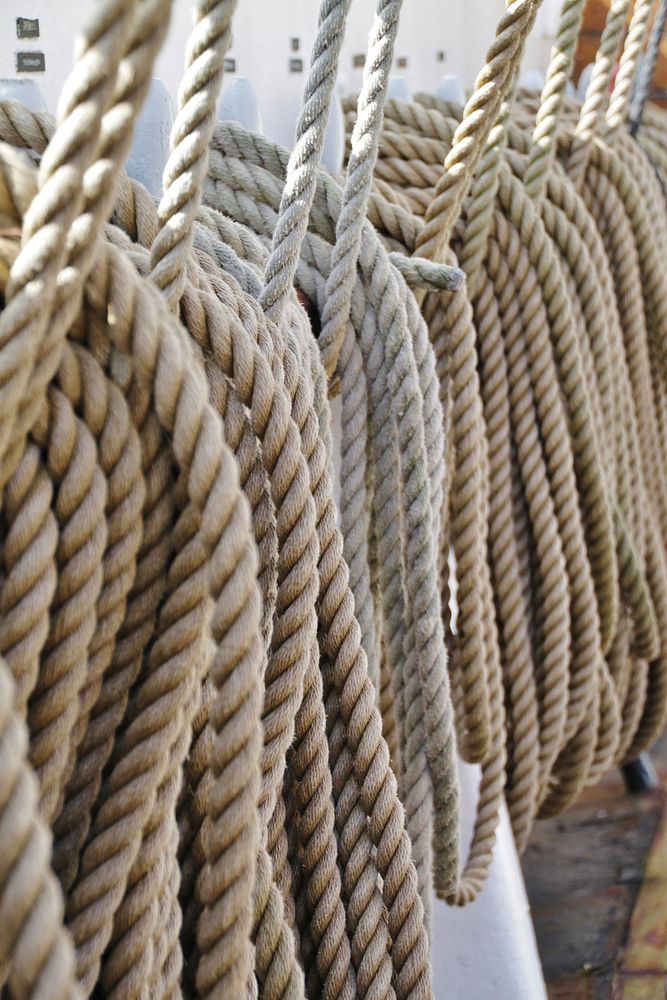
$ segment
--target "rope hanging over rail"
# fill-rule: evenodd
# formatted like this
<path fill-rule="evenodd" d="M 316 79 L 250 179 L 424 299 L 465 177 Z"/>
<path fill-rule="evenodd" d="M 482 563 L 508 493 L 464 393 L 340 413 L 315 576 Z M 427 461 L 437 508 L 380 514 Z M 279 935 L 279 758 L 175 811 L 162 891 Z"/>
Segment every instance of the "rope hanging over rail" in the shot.
<path fill-rule="evenodd" d="M 540 4 L 532 0 L 508 3 L 465 109 L 431 97 L 385 102 L 402 0 L 378 0 L 360 96 L 347 104 L 348 161 L 342 185 L 318 166 L 350 0 L 323 0 L 293 153 L 215 117 L 235 0 L 197 0 L 160 204 L 122 171 L 133 130 L 168 24 L 169 0 L 104 0 L 81 39 L 56 122 L 10 101 L 0 105 L 0 909 L 0 985 L 14 1000 L 87 996 L 430 997 L 431 894 L 463 906 L 483 889 L 504 799 L 521 850 L 536 818 L 564 810 L 590 781 L 653 743 L 667 719 L 667 402 L 666 371 L 667 133 L 664 113 L 644 106 L 665 17 L 662 3 L 642 62 L 652 2 L 637 0 L 624 42 L 629 0 L 613 1 L 583 108 L 565 97 L 584 4 L 566 0 L 541 99 L 515 92 L 521 54 Z M 473 841 L 460 861 L 457 755 L 482 767 Z M 340 455 L 334 455 L 329 395 L 339 393 L 342 411 Z"/>

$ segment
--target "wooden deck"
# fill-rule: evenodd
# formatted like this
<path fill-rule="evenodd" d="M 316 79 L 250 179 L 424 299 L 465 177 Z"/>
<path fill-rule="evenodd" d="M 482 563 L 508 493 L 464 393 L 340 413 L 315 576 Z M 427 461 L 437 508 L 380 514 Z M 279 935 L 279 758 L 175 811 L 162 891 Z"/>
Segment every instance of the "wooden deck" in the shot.
<path fill-rule="evenodd" d="M 522 864 L 550 1000 L 667 1000 L 667 737 L 651 753 L 663 785 L 658 792 L 635 795 L 627 794 L 620 773 L 614 773 L 585 794 L 584 798 L 564 816 L 538 824 Z"/>

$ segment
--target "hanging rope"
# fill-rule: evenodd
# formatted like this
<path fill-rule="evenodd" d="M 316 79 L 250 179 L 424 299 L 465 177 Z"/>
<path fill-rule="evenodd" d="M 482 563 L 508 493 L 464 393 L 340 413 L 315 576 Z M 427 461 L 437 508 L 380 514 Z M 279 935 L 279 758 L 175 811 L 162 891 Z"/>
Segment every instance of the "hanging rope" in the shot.
<path fill-rule="evenodd" d="M 641 124 L 654 76 L 667 17 L 667 3 L 660 2 L 655 14 L 646 51 L 640 62 L 635 87 L 632 96 L 630 110 L 630 135 L 636 136 Z"/>
<path fill-rule="evenodd" d="M 81 38 L 74 72 L 63 89 L 57 124 L 10 101 L 0 105 L 0 689 L 0 816 L 0 982 L 14 998 L 243 996 L 428 998 L 432 993 L 429 942 L 433 893 L 459 906 L 476 898 L 488 874 L 503 797 L 521 850 L 536 817 L 556 814 L 610 767 L 633 757 L 657 738 L 667 719 L 667 474 L 667 391 L 665 385 L 667 207 L 660 181 L 667 168 L 664 114 L 644 106 L 665 18 L 660 5 L 630 113 L 630 98 L 653 7 L 636 2 L 611 97 L 608 89 L 625 31 L 628 2 L 612 4 L 584 106 L 565 99 L 584 4 L 565 0 L 542 98 L 514 94 L 521 55 L 539 6 L 532 0 L 508 3 L 465 109 L 422 94 L 415 102 L 385 101 L 402 2 L 378 0 L 360 96 L 347 104 L 348 160 L 343 186 L 318 167 L 350 0 L 323 0 L 293 153 L 215 117 L 235 0 L 198 0 L 159 205 L 121 169 L 169 20 L 169 0 L 105 0 Z M 475 829 L 466 858 L 459 862 L 457 754 L 482 766 Z M 341 401 L 341 459 L 334 464 L 329 394 Z M 341 481 L 340 520 L 333 498 L 335 473 Z M 639 147 L 625 129 L 641 121 Z"/>
<path fill-rule="evenodd" d="M 507 796 L 518 841 L 523 844 L 537 809 L 550 813 L 565 806 L 584 784 L 628 751 L 628 730 L 638 723 L 646 687 L 645 664 L 637 660 L 635 683 L 620 665 L 620 635 L 627 635 L 627 624 L 617 624 L 620 598 L 634 625 L 635 644 L 651 659 L 659 650 L 656 617 L 660 602 L 658 578 L 644 562 L 644 541 L 629 534 L 628 477 L 634 478 L 634 491 L 645 492 L 627 434 L 637 434 L 639 386 L 613 385 L 617 370 L 608 353 L 609 333 L 600 328 L 605 309 L 599 294 L 594 295 L 590 275 L 611 269 L 595 227 L 578 199 L 543 167 L 553 156 L 566 79 L 581 11 L 566 4 L 548 80 L 532 143 L 512 126 L 511 137 L 529 161 L 505 154 L 519 177 L 529 177 L 529 192 L 538 198 L 546 182 L 549 194 L 541 207 L 547 229 L 539 239 L 521 187 L 502 169 L 497 183 L 492 172 L 502 165 L 500 133 L 490 140 L 466 209 L 467 227 L 457 256 L 470 277 L 484 259 L 485 207 L 495 195 L 520 239 L 508 244 L 510 229 L 496 252 L 487 243 L 485 268 L 494 263 L 495 300 L 481 288 L 474 297 L 488 440 L 495 456 L 500 439 L 508 442 L 493 472 L 491 495 L 498 500 L 490 524 L 489 559 L 500 564 L 495 572 L 496 605 L 513 659 L 504 658 L 504 675 L 512 679 L 507 706 L 518 736 L 511 741 Z M 397 101 L 389 104 L 369 215 L 393 248 L 402 245 L 408 253 L 418 245 L 422 222 L 439 184 L 438 163 L 459 126 L 459 114 L 432 98 L 419 98 L 430 112 Z M 542 588 L 563 574 L 558 589 L 538 590 L 533 613 L 523 612 L 524 620 L 550 643 L 531 669 L 536 640 L 517 628 L 517 608 L 525 605 L 526 548 L 510 558 L 510 539 L 526 538 L 526 515 L 533 520 L 537 552 L 543 551 Z M 528 507 L 518 508 L 508 465 L 518 460 Z M 547 314 L 520 312 L 514 320 L 516 301 L 530 303 L 541 289 Z M 616 311 L 604 322 L 614 323 L 616 362 L 626 358 Z M 537 436 L 530 437 L 526 401 L 532 378 Z M 609 480 L 602 456 L 615 454 L 622 449 L 614 463 L 619 482 Z M 543 703 L 537 717 L 526 710 L 526 691 Z M 587 541 L 571 532 L 581 508 Z M 564 276 L 547 240 L 551 238 L 568 265 Z M 569 414 L 563 423 L 562 401 L 552 393 L 560 383 Z M 597 604 L 600 614 L 597 637 L 591 611 Z M 652 511 L 642 535 L 655 531 Z M 527 255 L 523 270 L 517 253 L 522 243 Z M 547 453 L 539 459 L 538 441 L 546 441 Z M 504 383 L 507 402 L 501 406 L 498 391 Z M 647 697 L 643 705 L 652 714 L 656 703 Z M 534 477 L 543 461 L 540 491 Z M 555 367 L 543 367 L 552 350 Z M 621 489 L 623 509 L 613 507 Z M 633 52 L 639 28 L 628 40 Z M 499 368 L 503 338 L 506 362 Z M 513 584 L 504 607 L 501 595 Z M 441 119 L 435 109 L 449 115 L 449 121 Z M 579 557 L 586 551 L 590 569 Z M 570 440 L 571 458 L 563 447 Z M 636 11 L 636 23 L 647 13 Z M 515 523 L 511 536 L 504 526 Z M 523 339 L 515 339 L 523 324 Z"/>
<path fill-rule="evenodd" d="M 225 46 L 231 7 L 224 3 L 201 8 L 188 56 L 191 66 L 174 132 L 174 168 L 167 171 L 168 193 L 159 214 L 143 200 L 146 251 L 110 231 L 85 289 L 92 343 L 83 342 L 110 385 L 118 378 L 142 442 L 147 520 L 132 593 L 114 669 L 105 675 L 81 735 L 81 768 L 74 754 L 73 782 L 53 828 L 80 852 L 80 861 L 66 878 L 68 926 L 77 952 L 77 977 L 87 992 L 99 979 L 107 992 L 130 996 L 150 981 L 162 996 L 177 990 L 182 968 L 181 939 L 194 931 L 196 989 L 240 995 L 252 970 L 265 995 L 302 994 L 305 981 L 330 996 L 355 995 L 381 982 L 384 995 L 428 995 L 430 975 L 422 912 L 407 839 L 361 649 L 331 498 L 326 455 L 302 366 L 309 352 L 304 313 L 294 305 L 282 327 L 268 326 L 255 306 L 218 269 L 193 271 L 189 247 Z M 252 510 L 265 602 L 275 593 L 271 625 L 260 632 L 258 592 L 254 588 L 254 623 L 241 608 L 250 600 L 236 578 L 256 579 L 255 547 L 226 496 L 233 498 L 236 474 L 214 457 L 223 448 L 217 412 L 206 402 L 210 390 L 228 442 L 235 446 Z M 155 279 L 187 325 L 166 318 L 164 306 L 138 274 L 149 275 L 151 248 Z M 192 899 L 178 894 L 179 825 L 188 830 L 186 868 Z M 215 660 L 203 639 L 211 584 L 220 602 L 212 620 Z M 169 484 L 172 440 L 185 472 Z M 186 136 L 197 160 L 184 161 L 178 146 Z M 160 359 L 170 340 L 181 347 L 173 362 Z M 292 923 L 297 915 L 302 940 L 297 958 Z M 284 824 L 289 815 L 298 840 L 290 846 Z M 190 773 L 187 794 L 179 791 L 182 766 Z M 136 760 L 142 779 L 128 800 Z M 228 535 L 211 535 L 218 513 Z M 259 730 L 260 691 L 264 691 L 263 736 Z M 104 533 L 91 559 L 105 551 Z M 261 665 L 262 633 L 269 642 Z M 111 349 L 107 317 L 114 316 Z M 241 556 L 247 535 L 251 559 Z M 144 668 L 141 652 L 153 644 Z M 172 550 L 180 554 L 165 573 Z M 210 389 L 203 381 L 206 356 Z M 186 381 L 178 392 L 180 366 Z"/>

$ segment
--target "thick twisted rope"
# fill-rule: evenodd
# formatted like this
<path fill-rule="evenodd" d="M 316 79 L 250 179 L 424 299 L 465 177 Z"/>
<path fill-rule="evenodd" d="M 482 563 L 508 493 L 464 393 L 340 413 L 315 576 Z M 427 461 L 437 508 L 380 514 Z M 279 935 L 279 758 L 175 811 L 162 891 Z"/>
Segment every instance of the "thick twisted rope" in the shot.
<path fill-rule="evenodd" d="M 524 185 L 528 196 L 536 202 L 540 201 L 551 165 L 556 152 L 556 135 L 567 86 L 572 70 L 577 42 L 582 21 L 584 4 L 581 0 L 566 0 L 562 7 L 558 29 L 552 50 L 534 129 L 531 148 L 524 178 Z"/>
<path fill-rule="evenodd" d="M 667 714 L 667 569 L 661 541 L 667 528 L 665 344 L 667 316 L 661 191 L 653 167 L 622 131 L 645 11 L 635 10 L 611 130 L 602 134 L 600 113 L 578 193 L 555 156 L 569 163 L 582 135 L 562 98 L 566 71 L 559 51 L 530 139 L 530 103 L 508 110 L 518 55 L 535 13 L 518 3 L 505 15 L 469 119 L 435 101 L 381 108 L 398 5 L 381 2 L 364 102 L 346 191 L 316 170 L 344 17 L 339 5 L 324 5 L 297 159 L 235 126 L 212 130 L 233 3 L 200 3 L 160 211 L 119 169 L 161 33 L 162 2 L 142 0 L 117 39 L 114 78 L 91 148 L 61 153 L 76 208 L 57 217 L 64 249 L 47 246 L 45 314 L 16 333 L 27 362 L 7 400 L 0 590 L 0 679 L 14 675 L 3 703 L 12 737 L 4 741 L 9 867 L 0 901 L 9 931 L 0 969 L 13 996 L 107 994 L 429 997 L 428 927 L 431 884 L 453 904 L 471 901 L 487 877 L 504 788 L 518 842 L 523 847 L 534 818 L 564 809 L 584 785 L 655 739 Z M 20 228 L 39 187 L 29 161 L 0 147 L 0 287 L 4 316 L 25 291 L 14 282 L 48 227 Z M 333 338 L 343 409 L 342 536 L 333 502 L 327 383 L 306 313 L 291 291 L 295 277 L 310 314 Z M 454 722 L 463 754 L 483 762 L 474 840 L 462 873 L 458 873 Z M 449 295 L 460 271 L 414 257 L 441 194 L 446 228 L 469 284 Z M 43 154 L 52 133 L 47 118 L 0 107 L 0 138 Z M 459 617 L 449 621 L 449 544 L 458 556 Z M 578 11 L 566 4 L 560 40 L 568 52 Z M 442 166 L 455 146 L 453 182 L 442 194 Z M 395 267 L 364 219 L 365 207 L 394 255 Z M 55 883 L 47 868 L 47 820 L 53 828 Z M 429 293 L 417 301 L 397 271 Z M 648 141 L 660 152 L 654 114 Z"/>
<path fill-rule="evenodd" d="M 594 230 L 577 200 L 573 200 L 570 193 L 564 201 L 567 190 L 561 183 L 549 180 L 548 193 L 543 204 L 543 209 L 549 232 L 568 261 L 580 300 L 580 305 L 575 301 L 582 323 L 584 316 L 594 335 L 590 345 L 585 340 L 581 340 L 579 349 L 582 353 L 583 374 L 587 393 L 593 389 L 591 418 L 596 429 L 595 434 L 601 448 L 620 449 L 616 466 L 618 479 L 607 480 L 606 472 L 601 482 L 605 490 L 610 489 L 610 497 L 615 497 L 617 488 L 622 491 L 618 496 L 622 501 L 622 511 L 614 511 L 614 528 L 615 542 L 610 541 L 610 532 L 606 528 L 604 536 L 591 535 L 591 542 L 598 537 L 596 544 L 601 577 L 599 581 L 603 589 L 598 589 L 599 600 L 606 594 L 614 601 L 614 588 L 619 585 L 624 606 L 632 608 L 632 617 L 636 627 L 636 641 L 651 656 L 655 656 L 657 648 L 656 622 L 652 598 L 649 594 L 649 586 L 643 570 L 643 549 L 635 548 L 637 544 L 635 522 L 627 519 L 634 517 L 628 504 L 629 474 L 634 478 L 638 474 L 632 458 L 634 448 L 624 443 L 628 440 L 628 434 L 633 434 L 632 424 L 617 423 L 617 406 L 634 406 L 625 388 L 626 383 L 619 381 L 619 387 L 624 386 L 618 393 L 610 376 L 611 369 L 606 344 L 607 333 L 603 335 L 599 320 L 600 316 L 605 314 L 607 300 L 615 298 L 612 291 L 595 307 L 591 296 L 594 286 L 590 280 L 591 266 L 585 267 L 581 250 L 576 251 L 575 232 L 563 216 L 553 215 L 551 207 L 551 199 L 555 199 L 567 214 L 567 218 L 576 218 L 576 226 L 583 229 L 589 253 L 598 255 L 594 268 L 597 273 L 605 274 L 609 267 L 599 242 L 591 241 Z M 603 668 L 600 674 L 597 715 L 600 727 L 599 732 L 589 726 L 577 735 L 562 762 L 557 764 L 552 756 L 560 788 L 557 794 L 551 794 L 545 810 L 551 811 L 555 808 L 562 808 L 581 787 L 587 773 L 593 778 L 619 754 L 624 752 L 620 746 L 628 747 L 627 727 L 638 725 L 638 704 L 632 699 L 626 702 L 628 714 L 623 723 L 625 735 L 619 744 L 618 729 L 620 708 L 615 706 L 612 699 L 617 697 L 621 706 L 628 688 L 619 680 L 618 694 L 612 695 L 609 683 L 609 675 Z M 428 199 L 422 197 L 418 190 L 425 182 L 435 188 L 439 177 L 437 167 L 438 157 L 435 150 L 428 145 L 439 132 L 440 124 L 436 119 L 424 117 L 420 122 L 420 129 L 425 129 L 423 143 L 415 150 L 415 137 L 408 131 L 405 136 L 406 151 L 403 155 L 411 160 L 402 165 L 399 158 L 401 154 L 397 148 L 398 133 L 393 131 L 392 121 L 394 108 L 399 104 L 392 104 L 389 117 L 386 123 L 381 157 L 377 169 L 383 181 L 378 182 L 378 190 L 388 199 L 385 186 L 388 180 L 397 184 L 396 190 L 405 192 L 413 211 L 421 215 L 428 204 Z M 397 195 L 389 200 L 371 201 L 371 215 L 387 234 L 388 240 L 397 240 L 409 246 L 415 245 L 418 227 L 411 226 L 405 214 L 406 202 L 404 196 Z M 569 682 L 573 697 L 579 684 L 583 696 L 577 696 L 574 704 L 579 706 L 573 713 L 572 718 L 580 717 L 587 701 L 586 690 L 590 691 L 592 682 L 596 675 L 588 667 L 584 672 L 573 675 L 573 681 Z M 521 822 L 524 838 L 526 829 L 525 820 L 531 813 L 525 802 L 510 798 L 513 803 L 513 820 Z M 609 565 L 607 554 L 614 551 L 619 566 L 618 584 L 613 583 L 614 577 L 606 577 L 605 562 Z M 471 245 L 471 258 L 479 268 L 483 256 L 477 243 Z M 615 612 L 607 617 L 607 644 L 611 637 L 610 629 L 614 630 Z M 516 216 L 516 223 L 523 235 L 526 224 L 523 213 Z M 637 691 L 642 692 L 641 663 L 637 663 Z M 530 145 L 524 132 L 522 139 L 522 153 L 530 153 Z M 524 744 L 523 754 L 528 750 L 527 758 L 522 756 L 522 760 L 535 760 L 534 751 Z M 659 597 L 658 578 L 653 573 L 652 577 L 655 599 Z M 519 176 L 523 175 L 525 159 L 514 168 Z M 446 131 L 447 141 L 451 141 L 456 121 Z M 581 602 L 582 613 L 590 600 L 590 596 Z M 581 470 L 582 476 L 586 467 L 583 450 Z M 641 245 L 644 253 L 650 242 L 642 241 Z M 561 657 L 567 656 L 567 646 L 561 648 Z M 407 122 L 407 106 L 400 105 Z M 509 297 L 503 308 L 507 310 L 513 299 Z M 602 415 L 601 406 L 609 419 L 608 426 Z M 632 490 L 644 488 L 636 480 Z M 537 807 L 533 782 L 533 810 Z M 655 494 L 658 504 L 662 490 L 656 490 Z M 465 243 L 460 260 L 466 260 Z M 543 272 L 538 280 L 543 283 L 547 274 Z M 627 201 L 628 211 L 633 211 L 631 201 Z M 621 678 L 616 665 L 614 677 Z M 489 300 L 485 299 L 485 309 L 489 311 Z M 611 313 L 605 323 L 614 321 Z M 475 203 L 474 197 L 471 201 L 471 214 Z M 418 175 L 417 170 L 421 174 L 426 174 L 429 179 Z M 517 200 L 507 205 L 519 205 Z M 521 275 L 515 264 L 515 274 Z M 517 141 L 515 129 L 512 140 Z M 551 747 L 560 745 L 558 739 Z M 480 184 L 484 174 L 483 170 L 480 175 Z M 580 678 L 571 686 L 575 677 Z M 415 108 L 411 114 L 417 117 Z M 655 307 L 660 308 L 658 298 Z M 391 173 L 386 172 L 391 164 Z M 629 528 L 632 532 L 632 538 L 628 533 Z M 495 411 L 489 411 L 490 418 Z M 502 258 L 496 257 L 498 264 Z M 485 323 L 481 317 L 479 323 Z M 585 619 L 580 617 L 582 625 Z M 644 176 L 643 167 L 640 174 Z"/>
<path fill-rule="evenodd" d="M 260 302 L 269 316 L 276 322 L 281 318 L 292 290 L 299 257 L 299 249 L 306 231 L 316 185 L 317 171 L 324 143 L 324 138 L 344 34 L 344 27 L 351 0 L 325 0 L 321 5 L 317 31 L 311 59 L 311 66 L 303 97 L 302 108 L 296 127 L 296 142 L 290 158 L 280 213 L 280 219 L 272 240 L 272 250 L 266 265 Z"/>
<path fill-rule="evenodd" d="M 133 19 L 133 6 L 121 4 L 119 9 L 104 9 L 85 40 L 70 90 L 64 89 L 58 142 L 51 142 L 40 165 L 40 192 L 28 211 L 26 240 L 40 232 L 49 245 L 32 261 L 26 248 L 14 263 L 8 287 L 10 301 L 1 318 L 0 343 L 5 344 L 11 404 L 22 398 L 16 432 L 12 432 L 14 420 L 2 420 L 6 435 L 2 449 L 5 454 L 10 443 L 15 451 L 2 462 L 5 476 L 11 472 L 34 413 L 34 405 L 57 367 L 61 342 L 76 313 L 83 284 L 94 261 L 96 240 L 113 201 L 115 178 L 130 144 L 132 127 L 150 81 L 150 70 L 168 25 L 162 0 L 144 0 Z M 66 273 L 73 291 L 64 298 L 65 305 L 50 326 L 49 336 L 43 339 L 55 291 L 55 279 L 68 254 L 72 270 Z M 127 70 L 115 88 L 116 71 L 126 46 Z M 98 166 L 84 189 L 84 176 L 95 155 Z M 71 244 L 65 237 L 72 231 Z M 99 46 L 105 53 L 100 61 Z"/>
<path fill-rule="evenodd" d="M 529 0 L 517 0 L 508 5 L 497 26 L 495 39 L 487 54 L 484 68 L 476 79 L 472 94 L 465 106 L 462 120 L 456 131 L 435 195 L 429 206 L 416 249 L 419 254 L 431 260 L 439 260 L 442 248 L 446 246 L 501 105 L 504 96 L 513 78 L 513 71 L 520 56 L 524 40 L 534 16 L 534 4 Z"/>
<path fill-rule="evenodd" d="M 605 125 L 602 131 L 607 142 L 619 128 L 626 123 L 638 64 L 645 42 L 651 12 L 654 5 L 652 0 L 636 0 L 613 89 L 606 114 Z"/>
<path fill-rule="evenodd" d="M 592 73 L 580 112 L 575 132 L 575 141 L 572 146 L 568 166 L 568 173 L 578 187 L 583 183 L 593 138 L 598 133 L 608 106 L 610 85 L 614 68 L 623 40 L 629 7 L 629 0 L 612 0 L 607 15 Z"/>

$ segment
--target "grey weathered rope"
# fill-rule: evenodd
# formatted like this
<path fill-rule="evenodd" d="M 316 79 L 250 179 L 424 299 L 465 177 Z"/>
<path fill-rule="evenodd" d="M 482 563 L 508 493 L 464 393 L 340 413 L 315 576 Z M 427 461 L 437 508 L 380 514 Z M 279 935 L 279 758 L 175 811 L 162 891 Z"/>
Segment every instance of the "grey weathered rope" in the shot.
<path fill-rule="evenodd" d="M 351 141 L 351 151 L 347 166 L 341 213 L 338 220 L 333 266 L 329 278 L 329 290 L 321 319 L 322 326 L 319 343 L 325 369 L 329 377 L 334 374 L 348 321 L 356 265 L 382 126 L 383 110 L 391 68 L 402 0 L 379 0 L 369 43 L 362 85 L 358 101 L 357 115 Z M 454 289 L 460 285 L 463 276 L 459 271 L 443 266 L 439 274 L 426 270 L 429 262 L 424 262 L 426 267 L 418 271 L 414 265 L 409 274 L 417 276 L 422 288 L 437 282 L 436 287 Z"/>
<path fill-rule="evenodd" d="M 446 291 L 455 292 L 461 289 L 465 281 L 465 272 L 460 268 L 446 264 L 441 264 L 416 256 L 407 257 L 399 252 L 390 252 L 389 258 L 393 265 L 399 270 L 409 287 L 422 289 L 428 291 Z"/>
<path fill-rule="evenodd" d="M 603 134 L 607 142 L 620 127 L 625 125 L 640 56 L 643 49 L 651 11 L 655 0 L 636 0 L 613 89 L 607 110 Z"/>
<path fill-rule="evenodd" d="M 317 174 L 337 71 L 338 62 L 344 35 L 344 27 L 351 0 L 322 0 L 317 32 L 313 48 L 310 70 L 303 97 L 302 108 L 297 124 L 295 146 L 291 153 L 278 224 L 273 235 L 272 250 L 266 265 L 260 303 L 270 317 L 277 322 L 283 314 L 292 289 L 299 256 L 299 248 L 306 230 L 315 189 Z"/>
<path fill-rule="evenodd" d="M 638 74 L 630 105 L 629 122 L 630 134 L 635 136 L 640 128 L 645 107 L 653 81 L 667 18 L 667 0 L 660 0 L 654 19 L 648 44 L 639 65 Z"/>

